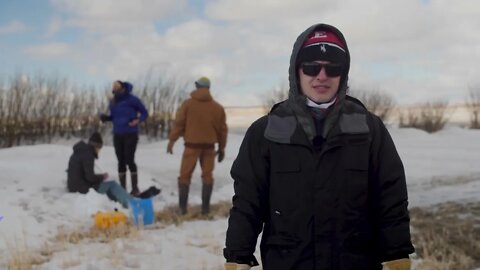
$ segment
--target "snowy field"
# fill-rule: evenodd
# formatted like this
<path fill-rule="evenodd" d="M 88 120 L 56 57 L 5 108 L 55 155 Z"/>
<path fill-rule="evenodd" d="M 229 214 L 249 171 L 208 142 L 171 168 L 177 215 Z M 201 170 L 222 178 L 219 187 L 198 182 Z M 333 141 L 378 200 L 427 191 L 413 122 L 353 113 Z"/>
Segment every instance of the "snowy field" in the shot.
<path fill-rule="evenodd" d="M 33 252 L 40 249 L 61 230 L 86 230 L 93 225 L 92 214 L 98 211 L 110 211 L 119 206 L 93 191 L 85 195 L 66 193 L 66 168 L 74 140 L 50 145 L 23 146 L 0 150 L 0 269 L 5 269 L 8 251 L 25 245 Z M 221 269 L 224 261 L 222 253 L 227 225 L 227 219 L 209 221 L 196 221 L 183 223 L 179 226 L 171 225 L 158 229 L 144 229 L 134 237 L 119 239 L 106 243 L 83 241 L 76 245 L 69 245 L 54 254 L 51 260 L 35 269 L 73 269 L 77 270 L 126 269 Z M 411 207 L 426 206 L 449 201 L 463 202 L 480 200 L 480 131 L 452 128 L 433 134 L 411 129 L 391 129 L 390 131 L 405 165 Z M 177 177 L 183 145 L 181 141 L 176 142 L 173 155 L 166 155 L 166 142 L 149 143 L 141 140 L 136 158 L 139 169 L 139 184 L 142 190 L 154 184 L 163 191 L 154 201 L 155 210 L 159 210 L 168 205 L 177 204 Z M 229 171 L 242 139 L 243 134 L 229 134 L 225 162 L 216 165 L 214 191 L 211 202 L 230 200 L 233 192 Z M 104 171 L 116 176 L 116 160 L 113 147 L 107 145 L 102 149 L 97 165 Z M 201 183 L 198 167 L 192 180 L 189 203 L 200 204 Z"/>

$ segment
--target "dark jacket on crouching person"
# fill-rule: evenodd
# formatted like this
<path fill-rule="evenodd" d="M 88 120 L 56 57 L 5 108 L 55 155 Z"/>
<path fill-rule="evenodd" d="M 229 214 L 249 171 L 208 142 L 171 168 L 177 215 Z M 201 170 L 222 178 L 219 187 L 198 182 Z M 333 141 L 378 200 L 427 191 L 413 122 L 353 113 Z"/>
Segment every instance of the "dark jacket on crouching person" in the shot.
<path fill-rule="evenodd" d="M 83 142 L 85 141 L 80 141 L 73 146 L 73 153 L 70 158 L 69 161 L 67 173 L 67 187 L 70 192 L 77 192 L 81 193 L 86 194 L 90 188 L 97 189 L 102 182 L 104 177 L 103 174 L 94 174 L 94 162 L 97 157 L 94 145 Z"/>
<path fill-rule="evenodd" d="M 87 143 L 81 141 L 75 144 L 73 148 L 73 153 L 70 157 L 67 172 L 68 173 L 67 186 L 69 192 L 78 192 L 84 194 L 88 193 L 90 188 L 94 188 L 98 193 L 107 195 L 109 199 L 119 202 L 123 207 L 128 208 L 132 196 L 125 191 L 117 182 L 112 180 L 106 181 L 108 174 L 94 174 L 95 161 L 98 157 L 98 154 L 103 145 L 103 141 L 101 136 L 98 132 L 94 132 Z M 158 189 L 152 190 L 150 190 L 144 195 L 153 196 L 160 192 Z"/>

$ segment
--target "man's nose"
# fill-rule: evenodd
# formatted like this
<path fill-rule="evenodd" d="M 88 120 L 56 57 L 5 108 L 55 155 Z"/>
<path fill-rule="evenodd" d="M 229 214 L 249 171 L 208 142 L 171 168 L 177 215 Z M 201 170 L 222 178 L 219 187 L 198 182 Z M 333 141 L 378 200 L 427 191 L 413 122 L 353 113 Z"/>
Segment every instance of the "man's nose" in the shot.
<path fill-rule="evenodd" d="M 318 75 L 317 74 L 316 79 L 320 80 L 324 80 L 328 78 L 327 73 L 326 75 L 325 67 L 322 66 L 320 71 Z"/>

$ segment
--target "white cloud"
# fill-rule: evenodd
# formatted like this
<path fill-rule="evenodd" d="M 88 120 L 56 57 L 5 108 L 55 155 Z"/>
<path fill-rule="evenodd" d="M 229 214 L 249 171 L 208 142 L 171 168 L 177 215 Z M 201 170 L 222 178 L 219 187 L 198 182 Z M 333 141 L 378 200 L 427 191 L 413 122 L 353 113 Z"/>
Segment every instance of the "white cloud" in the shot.
<path fill-rule="evenodd" d="M 28 28 L 24 23 L 20 21 L 14 20 L 2 26 L 0 24 L 0 34 L 4 34 L 15 33 L 23 32 L 27 30 Z"/>
<path fill-rule="evenodd" d="M 69 56 L 70 48 L 69 44 L 58 42 L 53 42 L 55 43 L 50 43 L 32 46 L 25 48 L 24 51 L 27 54 L 33 57 L 46 59 L 57 58 L 67 56 Z"/>
<path fill-rule="evenodd" d="M 254 1 L 244 0 L 217 0 L 208 2 L 206 9 L 206 14 L 210 17 L 219 20 L 234 22 L 263 22 L 271 24 L 291 25 L 292 21 L 301 22 L 306 18 L 308 19 L 313 16 L 317 18 L 330 11 L 343 8 L 343 4 L 338 3 L 344 1 L 330 1 L 308 0 L 304 0 L 300 2 L 295 0 L 285 0 L 281 1 L 273 0 Z"/>
<path fill-rule="evenodd" d="M 187 52 L 191 52 L 195 50 L 197 53 L 201 53 L 210 50 L 210 48 L 215 47 L 216 38 L 215 33 L 221 31 L 221 29 L 215 29 L 216 27 L 212 25 L 205 21 L 199 20 L 193 20 L 170 28 L 166 31 L 165 38 L 166 46 L 169 48 L 181 51 Z"/>
<path fill-rule="evenodd" d="M 70 16 L 66 23 L 67 25 L 71 26 L 84 28 L 93 32 L 102 32 L 107 33 L 128 31 L 141 29 L 145 27 L 150 27 L 154 20 L 162 19 L 171 16 L 171 14 L 179 11 L 185 6 L 186 0 L 164 0 L 160 1 L 154 0 L 138 0 L 134 1 L 126 0 L 104 0 L 100 1 L 94 0 L 78 0 L 74 1 L 66 0 L 50 0 L 50 2 L 58 12 L 62 12 Z"/>
<path fill-rule="evenodd" d="M 91 74 L 104 76 L 108 79 L 135 78 L 153 67 L 178 75 L 188 81 L 202 75 L 209 76 L 219 93 L 219 98 L 231 101 L 253 102 L 260 95 L 287 78 L 290 53 L 294 42 L 299 33 L 314 23 L 325 22 L 335 25 L 345 34 L 352 56 L 351 85 L 366 85 L 393 93 L 401 102 L 417 102 L 429 97 L 441 97 L 461 102 L 468 85 L 479 79 L 480 37 L 477 33 L 480 24 L 475 11 L 480 9 L 480 2 L 473 0 L 458 1 L 453 5 L 447 0 L 432 1 L 426 4 L 418 0 L 393 1 L 367 0 L 363 1 L 351 0 L 327 1 L 305 0 L 300 3 L 295 0 L 276 1 L 224 0 L 207 1 L 202 12 L 186 19 L 181 8 L 186 8 L 186 1 L 168 0 L 164 1 L 146 0 L 139 1 L 51 0 L 52 4 L 65 20 L 52 19 L 48 33 L 54 33 L 62 27 L 76 27 L 81 29 L 82 35 L 75 44 L 63 48 L 64 54 L 69 51 L 68 58 L 78 62 Z M 170 26 L 160 31 L 154 25 L 161 21 Z M 62 55 L 62 47 L 52 51 L 51 57 Z M 184 18 L 174 23 L 170 19 L 178 17 Z"/>
<path fill-rule="evenodd" d="M 58 17 L 52 17 L 49 22 L 47 31 L 46 36 L 47 37 L 52 37 L 62 29 L 64 23 L 62 19 Z"/>

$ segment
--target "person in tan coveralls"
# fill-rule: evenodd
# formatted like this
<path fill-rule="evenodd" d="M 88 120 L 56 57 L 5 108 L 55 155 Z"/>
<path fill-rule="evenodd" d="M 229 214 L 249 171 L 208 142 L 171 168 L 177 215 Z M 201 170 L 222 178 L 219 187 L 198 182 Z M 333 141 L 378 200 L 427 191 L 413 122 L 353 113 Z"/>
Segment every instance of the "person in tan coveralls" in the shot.
<path fill-rule="evenodd" d="M 167 153 L 173 154 L 173 145 L 179 137 L 183 136 L 185 143 L 185 147 L 181 163 L 180 174 L 178 178 L 179 200 L 180 214 L 187 214 L 187 207 L 189 188 L 192 174 L 199 159 L 202 171 L 202 214 L 208 214 L 210 210 L 210 200 L 212 192 L 214 179 L 213 175 L 215 155 L 219 156 L 217 159 L 220 163 L 224 158 L 225 149 L 227 137 L 227 128 L 225 111 L 223 107 L 213 99 L 210 93 L 210 80 L 204 76 L 195 81 L 196 90 L 193 91 L 190 98 L 183 102 L 177 113 L 172 129 L 169 136 L 169 142 L 167 148 Z M 215 143 L 218 143 L 218 148 L 215 152 Z"/>

